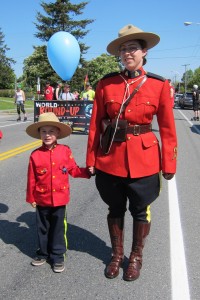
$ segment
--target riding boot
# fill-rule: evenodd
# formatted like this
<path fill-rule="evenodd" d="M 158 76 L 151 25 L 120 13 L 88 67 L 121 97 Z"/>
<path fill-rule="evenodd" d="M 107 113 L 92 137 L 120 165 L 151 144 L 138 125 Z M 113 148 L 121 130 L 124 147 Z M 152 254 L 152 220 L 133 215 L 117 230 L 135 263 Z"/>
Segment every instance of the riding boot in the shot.
<path fill-rule="evenodd" d="M 146 223 L 135 221 L 134 220 L 133 229 L 133 235 L 132 250 L 129 259 L 129 263 L 124 275 L 124 280 L 129 281 L 133 281 L 137 279 L 140 275 L 140 270 L 142 267 L 142 252 L 145 244 L 145 240 L 150 230 L 150 224 L 152 223 Z"/>
<path fill-rule="evenodd" d="M 108 278 L 112 279 L 118 276 L 119 274 L 119 268 L 122 266 L 124 258 L 124 251 L 123 247 L 124 235 L 124 218 L 107 218 L 112 248 L 112 257 L 110 262 L 107 266 L 105 270 L 105 276 Z"/>

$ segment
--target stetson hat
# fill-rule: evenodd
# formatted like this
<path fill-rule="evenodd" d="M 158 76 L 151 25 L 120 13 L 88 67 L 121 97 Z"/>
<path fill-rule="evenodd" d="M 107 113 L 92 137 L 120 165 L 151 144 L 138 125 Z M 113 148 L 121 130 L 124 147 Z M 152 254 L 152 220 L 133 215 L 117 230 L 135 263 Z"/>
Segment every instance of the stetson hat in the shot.
<path fill-rule="evenodd" d="M 53 113 L 52 112 L 49 112 L 39 115 L 38 122 L 34 123 L 30 125 L 26 128 L 26 133 L 30 136 L 37 139 L 41 139 L 39 129 L 40 128 L 44 126 L 54 126 L 58 128 L 59 128 L 60 131 L 58 139 L 61 139 L 66 137 L 70 135 L 72 131 L 71 127 L 68 125 L 59 121 L 58 117 Z"/>
<path fill-rule="evenodd" d="M 143 40 L 145 41 L 147 45 L 147 49 L 149 49 L 153 47 L 159 43 L 160 39 L 161 38 L 157 35 L 153 33 L 149 32 L 145 32 L 139 28 L 134 26 L 131 24 L 125 26 L 121 29 L 120 30 L 118 34 L 118 38 L 109 43 L 107 47 L 107 51 L 111 54 L 117 56 L 119 56 L 119 52 L 118 52 L 120 45 L 128 41 L 133 40 L 139 40 L 137 39 Z"/>

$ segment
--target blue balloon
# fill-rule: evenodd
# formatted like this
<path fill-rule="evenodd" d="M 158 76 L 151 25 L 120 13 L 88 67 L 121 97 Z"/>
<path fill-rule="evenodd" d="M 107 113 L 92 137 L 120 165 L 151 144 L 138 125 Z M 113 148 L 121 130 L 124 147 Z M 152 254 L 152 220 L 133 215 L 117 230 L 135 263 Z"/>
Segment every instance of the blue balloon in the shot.
<path fill-rule="evenodd" d="M 80 48 L 78 43 L 74 36 L 67 32 L 61 31 L 52 35 L 48 42 L 47 47 L 47 55 L 49 62 L 54 70 L 62 79 L 66 81 L 71 79 L 77 67 L 80 60 Z"/>

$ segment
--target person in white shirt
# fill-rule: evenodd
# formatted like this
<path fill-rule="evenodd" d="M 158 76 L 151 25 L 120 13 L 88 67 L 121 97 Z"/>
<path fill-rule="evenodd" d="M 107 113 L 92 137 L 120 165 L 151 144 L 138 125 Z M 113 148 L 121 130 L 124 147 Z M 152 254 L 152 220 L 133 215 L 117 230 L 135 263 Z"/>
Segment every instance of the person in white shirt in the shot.
<path fill-rule="evenodd" d="M 74 97 L 73 93 L 70 92 L 70 86 L 66 84 L 65 84 L 63 88 L 63 91 L 61 95 L 61 100 L 67 100 L 65 101 L 75 100 L 75 95 Z"/>
<path fill-rule="evenodd" d="M 24 121 L 27 121 L 27 117 L 26 112 L 24 107 L 25 99 L 26 101 L 25 96 L 25 94 L 23 90 L 21 89 L 21 85 L 18 85 L 15 94 L 14 99 L 15 97 L 15 104 L 17 104 L 17 110 L 18 116 L 17 121 L 21 121 L 21 111 L 24 115 Z"/>

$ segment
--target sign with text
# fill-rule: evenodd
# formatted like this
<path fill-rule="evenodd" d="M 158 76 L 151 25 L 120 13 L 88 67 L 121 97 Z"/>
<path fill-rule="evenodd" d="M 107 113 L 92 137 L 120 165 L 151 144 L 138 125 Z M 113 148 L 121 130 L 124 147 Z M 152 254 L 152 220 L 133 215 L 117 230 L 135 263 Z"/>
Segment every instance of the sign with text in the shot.
<path fill-rule="evenodd" d="M 34 122 L 37 122 L 40 114 L 48 112 L 53 112 L 58 117 L 61 122 L 66 123 L 70 125 L 72 129 L 72 133 L 77 133 L 88 134 L 90 122 L 91 115 L 92 113 L 93 101 L 84 101 L 80 100 L 74 101 L 58 101 L 54 100 L 50 101 L 44 100 L 46 101 L 35 101 L 34 104 Z"/>

